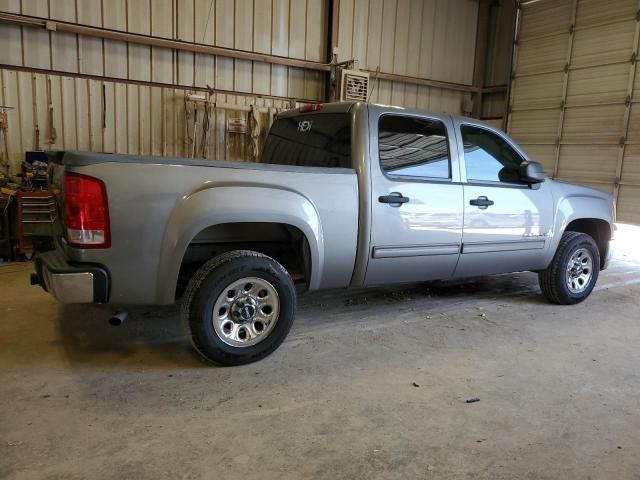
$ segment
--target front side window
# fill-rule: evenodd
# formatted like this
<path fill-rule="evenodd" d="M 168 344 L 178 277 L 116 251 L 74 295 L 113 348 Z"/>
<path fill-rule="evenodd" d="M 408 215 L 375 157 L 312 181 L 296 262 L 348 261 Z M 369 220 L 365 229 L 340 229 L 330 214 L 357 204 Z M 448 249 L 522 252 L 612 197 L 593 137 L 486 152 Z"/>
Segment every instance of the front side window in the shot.
<path fill-rule="evenodd" d="M 503 139 L 497 135 L 484 129 L 471 126 L 462 126 L 461 130 L 463 142 L 467 177 L 468 181 L 515 183 L 521 183 L 519 173 L 520 165 L 523 160 L 519 154 Z"/>
<path fill-rule="evenodd" d="M 381 118 L 379 124 L 379 156 L 381 167 L 387 176 L 394 178 L 415 178 L 450 179 L 450 157 L 448 145 L 446 128 L 442 122 L 435 120 L 414 117 L 385 115 Z"/>

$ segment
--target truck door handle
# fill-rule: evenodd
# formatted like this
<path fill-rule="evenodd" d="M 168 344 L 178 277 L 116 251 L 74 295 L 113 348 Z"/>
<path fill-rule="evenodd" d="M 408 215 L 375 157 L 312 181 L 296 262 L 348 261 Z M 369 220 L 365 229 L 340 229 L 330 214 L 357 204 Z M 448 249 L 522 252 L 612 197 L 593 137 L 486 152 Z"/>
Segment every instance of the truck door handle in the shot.
<path fill-rule="evenodd" d="M 397 192 L 393 192 L 388 195 L 379 196 L 378 201 L 381 203 L 385 203 L 390 204 L 390 206 L 398 207 L 405 203 L 409 202 L 409 197 L 404 197 L 401 193 Z"/>
<path fill-rule="evenodd" d="M 476 206 L 482 209 L 486 209 L 489 205 L 490 206 L 494 205 L 494 202 L 490 200 L 485 196 L 481 196 L 476 199 L 474 199 L 470 200 L 470 205 L 475 206 Z"/>

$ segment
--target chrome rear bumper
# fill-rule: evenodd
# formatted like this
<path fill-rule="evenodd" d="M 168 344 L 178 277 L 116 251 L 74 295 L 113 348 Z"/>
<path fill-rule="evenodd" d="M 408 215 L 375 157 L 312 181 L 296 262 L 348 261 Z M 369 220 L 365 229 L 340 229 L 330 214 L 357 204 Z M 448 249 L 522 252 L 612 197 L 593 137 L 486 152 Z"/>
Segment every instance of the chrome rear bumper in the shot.
<path fill-rule="evenodd" d="M 43 289 L 49 293 L 62 303 L 107 303 L 109 294 L 109 277 L 105 268 L 99 265 L 87 264 L 72 265 L 68 263 L 61 253 L 54 251 L 36 254 L 35 261 L 36 273 L 32 275 L 31 283 L 41 285 Z"/>

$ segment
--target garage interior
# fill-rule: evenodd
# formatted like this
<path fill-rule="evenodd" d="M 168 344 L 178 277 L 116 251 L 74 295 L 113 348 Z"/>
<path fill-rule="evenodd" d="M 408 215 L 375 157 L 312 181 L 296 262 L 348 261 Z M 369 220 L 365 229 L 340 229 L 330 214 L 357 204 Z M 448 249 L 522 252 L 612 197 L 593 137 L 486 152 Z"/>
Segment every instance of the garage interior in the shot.
<path fill-rule="evenodd" d="M 5 478 L 342 478 L 633 479 L 640 475 L 640 392 L 637 309 L 640 292 L 640 228 L 640 75 L 636 72 L 640 35 L 640 4 L 634 0 L 211 0 L 0 0 L 0 205 L 5 220 L 0 228 L 0 371 L 0 477 Z M 551 305 L 540 294 L 536 273 L 526 272 L 453 281 L 310 293 L 301 297 L 292 331 L 276 353 L 253 365 L 211 368 L 192 355 L 178 307 L 129 307 L 127 323 L 116 329 L 107 324 L 110 309 L 97 305 L 63 305 L 39 288 L 29 286 L 32 256 L 49 218 L 29 218 L 18 206 L 29 195 L 48 203 L 43 150 L 69 150 L 246 162 L 259 161 L 267 132 L 277 114 L 293 108 L 339 100 L 355 100 L 481 119 L 507 132 L 554 179 L 586 185 L 612 194 L 618 208 L 613 260 L 588 300 L 575 306 Z"/>

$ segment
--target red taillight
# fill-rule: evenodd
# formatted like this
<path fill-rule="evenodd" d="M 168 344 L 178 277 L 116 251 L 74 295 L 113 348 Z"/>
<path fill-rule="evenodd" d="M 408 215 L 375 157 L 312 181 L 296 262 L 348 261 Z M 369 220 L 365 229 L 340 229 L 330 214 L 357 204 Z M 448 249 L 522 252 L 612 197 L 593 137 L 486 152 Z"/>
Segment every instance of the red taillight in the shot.
<path fill-rule="evenodd" d="M 299 107 L 299 112 L 301 113 L 305 113 L 314 112 L 322 110 L 322 108 L 323 104 L 308 104 L 303 106 Z"/>
<path fill-rule="evenodd" d="M 64 183 L 64 198 L 65 224 L 68 242 L 72 246 L 80 248 L 109 248 L 111 245 L 108 203 L 105 185 L 101 180 L 88 176 L 72 173 L 66 173 Z"/>

